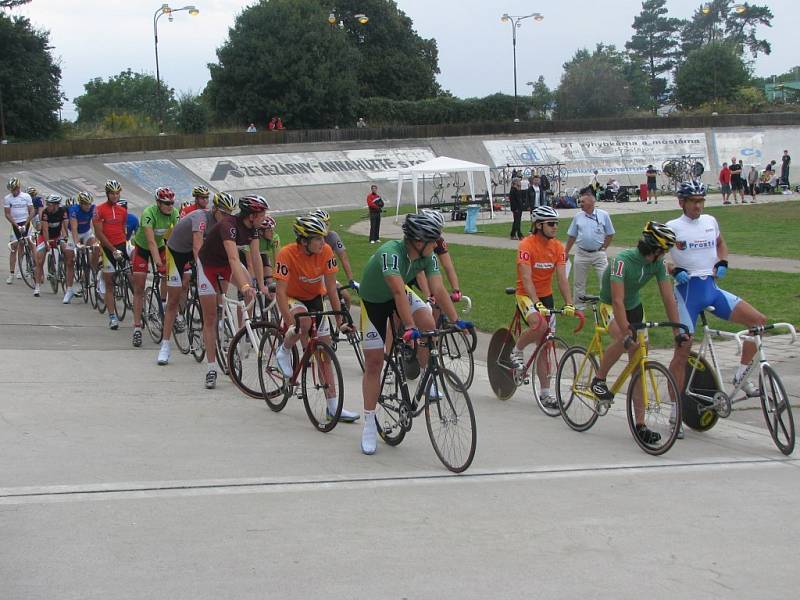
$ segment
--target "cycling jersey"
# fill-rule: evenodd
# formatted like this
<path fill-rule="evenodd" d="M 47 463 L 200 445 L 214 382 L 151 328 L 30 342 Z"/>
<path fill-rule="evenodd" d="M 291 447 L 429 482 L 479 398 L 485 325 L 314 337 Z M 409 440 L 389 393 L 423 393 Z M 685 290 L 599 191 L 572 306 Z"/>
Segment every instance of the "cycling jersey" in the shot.
<path fill-rule="evenodd" d="M 283 247 L 278 253 L 273 274 L 275 280 L 287 281 L 287 296 L 305 302 L 326 294 L 325 275 L 334 274 L 338 271 L 337 262 L 332 248 L 325 244 L 320 253 L 308 255 L 299 243 L 294 243 Z"/>
<path fill-rule="evenodd" d="M 10 194 L 6 195 L 4 201 L 4 207 L 10 209 L 10 217 L 17 224 L 26 222 L 29 216 L 28 211 L 28 207 L 34 205 L 31 198 L 27 193 L 21 192 L 16 196 Z"/>
<path fill-rule="evenodd" d="M 95 214 L 93 223 L 102 225 L 104 235 L 111 246 L 118 246 L 125 243 L 127 239 L 126 234 L 126 225 L 128 214 L 127 209 L 116 204 L 112 204 L 107 201 L 95 207 Z"/>
<path fill-rule="evenodd" d="M 67 213 L 67 208 L 60 206 L 52 212 L 46 209 L 42 214 L 42 222 L 47 223 L 48 235 L 48 239 L 52 240 L 61 237 L 62 223 L 68 218 Z"/>
<path fill-rule="evenodd" d="M 713 274 L 714 266 L 718 260 L 717 249 L 717 240 L 720 235 L 720 229 L 716 219 L 712 215 L 702 214 L 696 219 L 692 219 L 684 215 L 670 221 L 665 224 L 674 231 L 677 239 L 675 246 L 670 250 L 670 257 L 675 266 L 687 270 L 690 276 L 708 276 Z"/>
<path fill-rule="evenodd" d="M 280 238 L 276 231 L 271 240 L 261 237 L 259 239 L 259 250 L 260 254 L 270 254 L 274 260 L 277 253 L 281 246 Z"/>
<path fill-rule="evenodd" d="M 69 220 L 76 220 L 77 224 L 77 232 L 79 235 L 88 232 L 91 228 L 91 224 L 95 211 L 95 206 L 91 204 L 89 211 L 84 211 L 80 205 L 74 205 L 68 208 Z"/>
<path fill-rule="evenodd" d="M 560 241 L 554 238 L 549 239 L 542 235 L 537 234 L 528 236 L 519 243 L 517 261 L 517 265 L 526 264 L 531 267 L 531 277 L 538 297 L 552 296 L 552 276 L 558 266 L 563 266 L 567 263 L 564 247 Z M 518 269 L 516 295 L 527 295 Z"/>
<path fill-rule="evenodd" d="M 440 274 L 438 261 L 434 255 L 411 260 L 406 249 L 405 241 L 401 239 L 385 242 L 370 259 L 365 267 L 359 289 L 359 294 L 362 299 L 372 303 L 381 303 L 391 301 L 394 297 L 385 280 L 386 276 L 398 276 L 407 284 L 413 280 L 418 272 L 423 272 L 429 277 Z"/>
<path fill-rule="evenodd" d="M 134 245 L 144 249 L 148 249 L 148 244 L 145 229 L 152 229 L 157 248 L 164 248 L 164 236 L 174 227 L 178 220 L 178 210 L 172 207 L 169 214 L 163 213 L 158 204 L 153 204 L 144 209 L 140 221 L 140 226 L 137 230 L 132 239 Z"/>
<path fill-rule="evenodd" d="M 330 229 L 328 233 L 324 238 L 326 244 L 332 248 L 337 255 L 338 255 L 346 250 L 345 246 L 342 241 L 338 233 Z"/>
<path fill-rule="evenodd" d="M 37 197 L 32 197 L 32 205 L 34 209 L 34 213 L 40 209 L 44 208 L 44 201 L 42 197 L 40 196 L 35 196 Z"/>
<path fill-rule="evenodd" d="M 639 291 L 654 276 L 658 282 L 669 280 L 662 258 L 649 263 L 636 247 L 621 251 L 617 256 L 612 258 L 602 277 L 600 297 L 602 303 L 612 305 L 611 286 L 612 282 L 624 284 L 624 308 L 629 311 L 641 303 Z"/>
<path fill-rule="evenodd" d="M 167 246 L 172 250 L 179 253 L 192 253 L 193 249 L 193 245 L 194 233 L 201 231 L 203 238 L 211 228 L 213 224 L 213 219 L 210 212 L 201 210 L 192 212 L 176 224 L 167 242 Z"/>
<path fill-rule="evenodd" d="M 256 229 L 248 228 L 244 225 L 242 216 L 225 215 L 209 231 L 199 253 L 199 257 L 203 264 L 211 266 L 223 266 L 229 264 L 227 252 L 224 247 L 224 241 L 232 241 L 239 247 L 246 246 L 258 236 Z"/>

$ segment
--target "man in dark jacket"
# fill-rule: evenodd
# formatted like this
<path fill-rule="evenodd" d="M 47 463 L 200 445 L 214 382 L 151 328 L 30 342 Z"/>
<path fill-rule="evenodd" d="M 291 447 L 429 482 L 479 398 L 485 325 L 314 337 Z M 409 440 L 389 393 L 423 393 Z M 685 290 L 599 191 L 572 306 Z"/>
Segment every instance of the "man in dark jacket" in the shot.
<path fill-rule="evenodd" d="M 523 238 L 521 230 L 521 218 L 525 203 L 524 194 L 521 188 L 521 182 L 520 178 L 513 178 L 509 194 L 509 206 L 513 216 L 513 222 L 510 235 L 510 239 L 518 240 Z"/>

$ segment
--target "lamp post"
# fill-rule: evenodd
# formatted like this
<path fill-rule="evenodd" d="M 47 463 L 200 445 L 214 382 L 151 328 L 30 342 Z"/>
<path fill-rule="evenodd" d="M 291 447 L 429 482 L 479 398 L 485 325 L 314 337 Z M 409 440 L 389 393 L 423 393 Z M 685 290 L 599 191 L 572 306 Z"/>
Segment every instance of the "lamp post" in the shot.
<path fill-rule="evenodd" d="M 157 81 L 157 98 L 159 118 L 159 134 L 163 135 L 164 131 L 163 126 L 163 101 L 160 83 L 160 75 L 158 55 L 158 38 L 157 29 L 158 19 L 162 16 L 166 14 L 170 22 L 173 20 L 173 13 L 181 11 L 188 11 L 190 15 L 195 16 L 199 14 L 199 10 L 193 5 L 189 5 L 179 8 L 173 9 L 165 2 L 160 8 L 155 11 L 153 19 L 155 56 Z"/>
<path fill-rule="evenodd" d="M 518 121 L 517 84 L 516 49 L 516 30 L 521 27 L 523 19 L 533 18 L 536 21 L 543 21 L 543 15 L 537 12 L 522 16 L 512 15 L 505 13 L 501 16 L 501 23 L 509 22 L 512 27 L 513 64 L 514 80 L 514 110 L 515 122 Z"/>

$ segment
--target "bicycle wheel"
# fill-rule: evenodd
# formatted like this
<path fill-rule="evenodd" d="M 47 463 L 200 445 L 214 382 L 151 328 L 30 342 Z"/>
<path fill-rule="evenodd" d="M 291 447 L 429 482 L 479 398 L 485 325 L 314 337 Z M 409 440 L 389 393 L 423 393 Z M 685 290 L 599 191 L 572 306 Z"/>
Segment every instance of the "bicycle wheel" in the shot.
<path fill-rule="evenodd" d="M 471 386 L 474 378 L 474 358 L 471 349 L 471 341 L 464 331 L 451 331 L 446 334 L 438 337 L 438 348 L 441 366 L 446 371 L 451 371 L 457 375 L 460 380 L 467 389 Z"/>
<path fill-rule="evenodd" d="M 17 260 L 19 271 L 25 283 L 30 289 L 34 289 L 35 285 L 34 275 L 35 271 L 35 259 L 29 243 L 27 239 L 23 239 L 18 242 Z"/>
<path fill-rule="evenodd" d="M 184 312 L 189 343 L 190 351 L 197 362 L 202 362 L 205 356 L 205 349 L 202 332 L 203 328 L 203 322 L 201 306 L 198 298 L 192 297 L 187 302 Z"/>
<path fill-rule="evenodd" d="M 228 350 L 234 335 L 233 331 L 228 319 L 224 318 L 222 320 L 222 326 L 218 326 L 218 332 L 216 340 L 216 357 L 217 361 L 220 366 L 223 373 L 229 376 L 229 367 L 227 361 Z"/>
<path fill-rule="evenodd" d="M 364 360 L 363 351 L 361 347 L 361 337 L 359 332 L 352 331 L 347 334 L 348 341 L 353 349 L 357 359 L 357 361 L 363 374 L 365 368 L 364 364 Z"/>
<path fill-rule="evenodd" d="M 327 316 L 326 318 L 328 322 L 328 330 L 330 334 L 331 341 L 329 345 L 335 352 L 337 350 L 338 344 L 340 340 L 340 332 L 336 326 L 336 322 L 331 316 Z"/>
<path fill-rule="evenodd" d="M 532 364 L 531 383 L 534 397 L 540 409 L 547 415 L 551 417 L 558 417 L 561 413 L 555 395 L 556 378 L 560 359 L 570 347 L 563 339 L 554 336 L 545 343 L 537 348 Z M 540 371 L 546 381 L 546 388 L 549 392 L 549 399 L 553 403 L 550 407 L 546 403 L 547 399 L 541 395 Z"/>
<path fill-rule="evenodd" d="M 397 446 L 402 442 L 410 426 L 411 416 L 409 408 L 408 389 L 406 384 L 401 381 L 400 371 L 393 360 L 386 360 L 381 381 L 381 388 L 375 412 L 375 419 L 378 432 L 382 440 L 389 446 Z"/>
<path fill-rule="evenodd" d="M 711 403 L 690 394 L 697 394 L 708 397 L 712 397 L 721 389 L 710 364 L 704 358 L 700 358 L 696 352 L 691 352 L 685 370 L 685 378 L 688 388 L 682 395 L 682 420 L 684 424 L 695 431 L 704 432 L 712 428 L 719 421 L 719 416 L 716 411 L 710 408 Z"/>
<path fill-rule="evenodd" d="M 497 397 L 502 400 L 506 400 L 512 397 L 517 387 L 513 377 L 513 368 L 511 364 L 510 353 L 516 341 L 508 328 L 502 328 L 495 331 L 490 341 L 487 354 L 487 367 L 490 386 Z"/>
<path fill-rule="evenodd" d="M 272 411 L 279 412 L 284 408 L 291 393 L 287 378 L 283 374 L 277 362 L 276 355 L 278 348 L 283 342 L 283 335 L 280 329 L 272 323 L 268 323 L 262 332 L 258 355 L 258 373 L 261 395 Z M 293 347 L 293 365 L 298 360 L 296 351 Z"/>
<path fill-rule="evenodd" d="M 562 417 L 568 426 L 572 429 L 579 432 L 587 431 L 594 425 L 598 418 L 597 401 L 591 390 L 591 382 L 598 370 L 597 359 L 592 355 L 588 355 L 586 348 L 574 346 L 564 352 L 559 363 L 556 378 L 556 397 Z"/>
<path fill-rule="evenodd" d="M 759 383 L 761 395 L 761 405 L 767 427 L 774 442 L 780 451 L 785 455 L 789 455 L 793 452 L 795 444 L 795 427 L 791 410 L 790 402 L 781 380 L 775 371 L 768 365 L 764 365 L 763 369 L 759 378 Z"/>
<path fill-rule="evenodd" d="M 157 288 L 151 286 L 146 289 L 144 298 L 142 319 L 149 334 L 154 343 L 159 344 L 163 338 L 163 330 L 164 312 L 162 303 Z"/>
<path fill-rule="evenodd" d="M 172 328 L 172 337 L 182 354 L 188 354 L 191 350 L 191 344 L 190 331 L 186 313 L 186 308 L 189 304 L 185 304 L 182 311 L 179 306 Z"/>
<path fill-rule="evenodd" d="M 443 464 L 452 472 L 461 473 L 469 467 L 474 458 L 477 440 L 476 422 L 473 408 L 466 387 L 452 371 L 447 370 L 436 373 L 436 382 L 441 398 L 430 398 L 433 394 L 426 392 L 428 399 L 425 409 L 427 429 L 435 452 Z M 429 380 L 429 390 L 434 381 Z"/>
<path fill-rule="evenodd" d="M 261 340 L 268 325 L 264 322 L 250 322 L 250 328 L 255 339 L 251 340 L 247 327 L 242 327 L 234 336 L 228 350 L 227 362 L 229 366 L 230 378 L 243 393 L 254 398 L 262 398 L 262 393 L 259 378 L 259 365 L 258 354 Z"/>
<path fill-rule="evenodd" d="M 47 255 L 46 264 L 46 278 L 50 283 L 52 291 L 54 294 L 58 292 L 59 283 L 58 276 L 58 269 L 53 251 L 49 251 Z"/>
<path fill-rule="evenodd" d="M 94 296 L 95 306 L 100 314 L 104 314 L 106 310 L 105 295 L 99 291 L 97 285 L 100 279 L 104 277 L 103 271 L 98 271 L 94 276 Z"/>
<path fill-rule="evenodd" d="M 324 433 L 330 432 L 338 424 L 343 405 L 343 379 L 340 365 L 332 348 L 325 342 L 317 341 L 315 351 L 309 354 L 302 366 L 301 375 L 301 392 L 306 412 L 310 420 L 316 429 Z M 335 386 L 335 390 L 337 401 L 335 412 L 329 410 L 327 398 L 332 394 L 331 383 Z M 322 368 L 327 365 L 331 368 L 333 381 L 325 381 Z"/>
<path fill-rule="evenodd" d="M 115 272 L 112 277 L 114 298 L 114 302 L 117 313 L 117 316 L 120 322 L 124 321 L 129 306 L 126 300 L 127 288 L 126 278 L 125 273 Z"/>
<path fill-rule="evenodd" d="M 635 370 L 629 383 L 626 402 L 626 409 L 629 427 L 637 444 L 646 452 L 652 455 L 661 455 L 670 449 L 677 438 L 681 416 L 681 396 L 673 377 L 667 368 L 662 364 L 648 360 L 644 364 L 644 386 L 640 369 Z M 636 431 L 637 421 L 645 425 L 652 435 L 651 439 L 643 439 Z M 636 401 L 644 397 L 641 408 L 637 409 Z M 640 412 L 638 418 L 636 412 Z"/>
<path fill-rule="evenodd" d="M 57 264 L 57 276 L 59 285 L 62 293 L 66 293 L 66 272 L 65 259 L 62 253 L 59 253 Z"/>
<path fill-rule="evenodd" d="M 85 305 L 89 302 L 90 287 L 92 284 L 91 273 L 91 269 L 84 256 L 84 260 L 81 266 L 81 279 L 83 290 L 83 299 Z"/>

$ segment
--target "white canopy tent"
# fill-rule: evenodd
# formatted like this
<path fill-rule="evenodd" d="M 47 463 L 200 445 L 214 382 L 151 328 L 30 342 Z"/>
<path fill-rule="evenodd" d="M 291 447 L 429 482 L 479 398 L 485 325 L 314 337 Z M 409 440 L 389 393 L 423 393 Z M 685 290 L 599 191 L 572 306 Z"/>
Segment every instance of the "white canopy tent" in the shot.
<path fill-rule="evenodd" d="M 410 175 L 413 186 L 413 194 L 415 209 L 418 210 L 418 184 L 420 176 L 447 173 L 466 173 L 471 197 L 475 199 L 474 173 L 479 172 L 483 173 L 488 194 L 490 211 L 493 219 L 493 201 L 489 166 L 448 157 L 440 156 L 409 168 L 398 171 L 397 180 L 397 197 L 396 222 L 399 215 L 403 183 Z"/>

